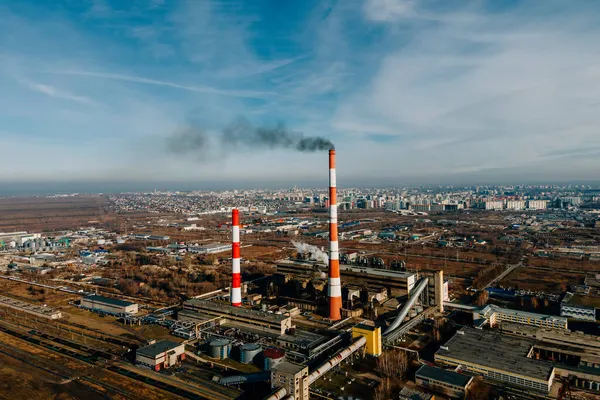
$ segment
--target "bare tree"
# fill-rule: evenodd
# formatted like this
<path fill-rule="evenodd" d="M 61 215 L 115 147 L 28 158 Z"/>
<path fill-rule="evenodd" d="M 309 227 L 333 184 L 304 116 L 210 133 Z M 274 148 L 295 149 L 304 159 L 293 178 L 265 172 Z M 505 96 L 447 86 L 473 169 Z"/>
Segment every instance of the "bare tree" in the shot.
<path fill-rule="evenodd" d="M 402 378 L 405 376 L 408 366 L 408 358 L 405 352 L 400 350 L 394 350 L 386 353 L 377 359 L 376 367 L 376 371 L 386 378 Z"/>
<path fill-rule="evenodd" d="M 478 292 L 476 300 L 476 305 L 480 307 L 486 305 L 489 298 L 489 293 L 485 290 L 480 290 L 482 291 Z"/>

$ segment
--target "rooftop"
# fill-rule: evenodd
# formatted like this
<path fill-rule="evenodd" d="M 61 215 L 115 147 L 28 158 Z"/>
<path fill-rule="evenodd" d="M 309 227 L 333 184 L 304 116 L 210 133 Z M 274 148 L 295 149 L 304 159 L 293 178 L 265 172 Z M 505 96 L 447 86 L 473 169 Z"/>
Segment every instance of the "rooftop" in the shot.
<path fill-rule="evenodd" d="M 274 368 L 271 368 L 276 371 L 291 374 L 296 374 L 302 371 L 306 367 L 294 364 L 287 362 L 282 362 L 272 367 Z"/>
<path fill-rule="evenodd" d="M 327 337 L 319 334 L 306 331 L 302 330 L 296 330 L 294 335 L 288 334 L 280 335 L 277 339 L 285 342 L 292 343 L 301 347 L 302 348 L 310 349 L 325 341 Z"/>
<path fill-rule="evenodd" d="M 434 396 L 431 394 L 426 393 L 404 386 L 400 392 L 400 394 L 399 399 L 406 400 L 431 400 Z"/>
<path fill-rule="evenodd" d="M 563 300 L 562 303 L 566 305 L 573 306 L 591 307 L 596 308 L 600 308 L 600 297 L 588 296 L 578 294 L 574 294 L 568 293 Z"/>
<path fill-rule="evenodd" d="M 416 373 L 416 377 L 426 378 L 427 379 L 448 384 L 457 387 L 466 388 L 468 384 L 472 381 L 473 377 L 461 374 L 451 371 L 427 365 L 422 365 L 420 369 Z"/>
<path fill-rule="evenodd" d="M 93 295 L 85 296 L 84 298 L 85 300 L 103 303 L 108 304 L 125 307 L 136 304 L 131 302 L 126 301 L 113 298 L 110 298 L 98 295 L 92 294 Z"/>
<path fill-rule="evenodd" d="M 182 343 L 180 343 L 168 340 L 162 340 L 155 343 L 138 349 L 137 354 L 143 355 L 150 358 L 155 358 L 159 355 L 182 345 Z"/>
<path fill-rule="evenodd" d="M 227 303 L 219 302 L 214 302 L 198 299 L 192 299 L 187 301 L 183 304 L 193 308 L 199 308 L 207 311 L 220 313 L 224 315 L 233 315 L 241 317 L 252 318 L 259 319 L 276 323 L 279 323 L 283 320 L 290 318 L 291 317 L 281 314 L 274 314 L 242 307 L 233 307 Z"/>
<path fill-rule="evenodd" d="M 502 308 L 495 305 L 487 305 L 482 311 L 483 314 L 487 316 L 494 312 L 500 312 L 506 315 L 511 315 L 517 317 L 534 319 L 543 320 L 551 320 L 566 323 L 568 319 L 564 317 L 550 315 L 544 314 L 533 313 L 519 310 L 515 310 L 506 308 Z"/>
<path fill-rule="evenodd" d="M 499 370 L 512 372 L 530 378 L 547 381 L 553 368 L 552 364 L 546 361 L 536 360 L 527 357 L 534 343 L 532 340 L 505 335 L 496 331 L 480 330 L 465 327 L 459 331 L 443 346 L 437 351 L 436 356 L 446 357 Z"/>

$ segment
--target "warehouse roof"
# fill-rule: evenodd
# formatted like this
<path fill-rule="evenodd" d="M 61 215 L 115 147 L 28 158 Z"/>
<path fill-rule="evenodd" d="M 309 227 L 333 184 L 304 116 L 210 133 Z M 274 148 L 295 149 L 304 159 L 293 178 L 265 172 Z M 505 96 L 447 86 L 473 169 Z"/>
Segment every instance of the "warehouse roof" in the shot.
<path fill-rule="evenodd" d="M 125 307 L 136 304 L 131 302 L 126 301 L 113 298 L 110 298 L 94 294 L 84 297 L 85 300 L 102 303 L 119 306 Z"/>
<path fill-rule="evenodd" d="M 465 327 L 459 331 L 443 346 L 437 352 L 435 357 L 445 357 L 462 362 L 469 363 L 524 376 L 529 378 L 547 381 L 553 369 L 552 364 L 546 361 L 536 360 L 527 357 L 533 345 L 533 341 L 527 339 L 514 337 L 492 331 L 480 330 Z"/>
<path fill-rule="evenodd" d="M 420 369 L 416 373 L 416 377 L 435 381 L 445 383 L 449 385 L 457 387 L 466 388 L 469 384 L 472 381 L 473 377 L 457 373 L 457 372 L 446 370 L 439 368 L 426 365 L 422 365 Z"/>
<path fill-rule="evenodd" d="M 155 343 L 138 349 L 137 354 L 145 356 L 151 358 L 155 358 L 159 355 L 182 345 L 184 344 L 168 340 L 162 340 Z"/>

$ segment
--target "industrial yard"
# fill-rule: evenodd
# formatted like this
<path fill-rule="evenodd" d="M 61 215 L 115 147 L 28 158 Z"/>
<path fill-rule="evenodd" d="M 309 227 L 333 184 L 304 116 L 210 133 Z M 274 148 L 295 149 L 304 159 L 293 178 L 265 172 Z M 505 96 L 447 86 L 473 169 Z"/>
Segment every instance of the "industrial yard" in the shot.
<path fill-rule="evenodd" d="M 488 398 L 562 399 L 566 394 L 590 399 L 600 394 L 600 356 L 598 345 L 600 278 L 595 272 L 600 264 L 595 252 L 600 237 L 585 214 L 540 211 L 514 212 L 440 210 L 430 214 L 401 209 L 353 208 L 352 196 L 337 194 L 334 150 L 329 157 L 330 188 L 326 194 L 307 203 L 277 198 L 272 205 L 261 196 L 265 209 L 249 206 L 245 196 L 236 204 L 205 214 L 176 211 L 192 204 L 185 196 L 137 196 L 109 197 L 111 224 L 82 226 L 47 233 L 3 232 L 0 259 L 0 357 L 10 359 L 0 371 L 11 393 L 34 391 L 41 397 L 74 398 L 295 399 L 322 398 L 387 399 L 394 394 L 442 398 L 472 398 L 482 392 Z M 205 207 L 217 203 L 212 195 L 195 199 Z M 282 211 L 267 212 L 268 205 Z M 577 222 L 579 231 L 567 228 Z"/>

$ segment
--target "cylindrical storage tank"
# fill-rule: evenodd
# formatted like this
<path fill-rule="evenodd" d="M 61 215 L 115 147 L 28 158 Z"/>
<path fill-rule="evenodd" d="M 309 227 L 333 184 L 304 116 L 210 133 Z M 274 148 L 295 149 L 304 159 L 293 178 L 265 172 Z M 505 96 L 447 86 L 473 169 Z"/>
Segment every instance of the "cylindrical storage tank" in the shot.
<path fill-rule="evenodd" d="M 240 361 L 245 364 L 249 364 L 253 362 L 254 358 L 262 352 L 262 347 L 255 343 L 248 343 L 241 346 L 240 357 Z"/>
<path fill-rule="evenodd" d="M 215 339 L 210 342 L 209 347 L 209 357 L 217 359 L 225 359 L 229 356 L 231 349 L 231 341 L 227 339 Z"/>
<path fill-rule="evenodd" d="M 598 391 L 600 391 L 600 382 L 594 382 L 593 385 L 593 390 Z"/>
<path fill-rule="evenodd" d="M 264 370 L 267 371 L 271 370 L 275 366 L 281 362 L 285 360 L 285 351 L 281 349 L 275 348 L 266 348 L 263 353 L 264 357 Z"/>
<path fill-rule="evenodd" d="M 423 306 L 417 305 L 416 307 L 415 305 L 415 309 L 414 307 L 416 313 L 419 314 L 423 312 Z"/>
<path fill-rule="evenodd" d="M 264 312 L 266 312 L 268 308 L 268 307 L 266 303 L 262 303 L 264 304 L 261 304 L 261 310 Z"/>

